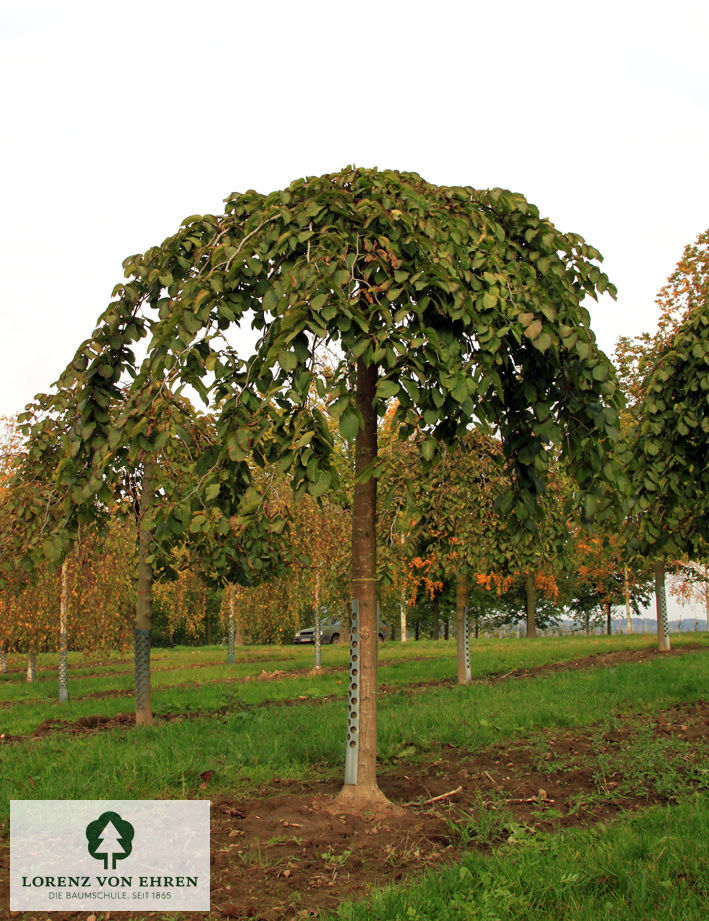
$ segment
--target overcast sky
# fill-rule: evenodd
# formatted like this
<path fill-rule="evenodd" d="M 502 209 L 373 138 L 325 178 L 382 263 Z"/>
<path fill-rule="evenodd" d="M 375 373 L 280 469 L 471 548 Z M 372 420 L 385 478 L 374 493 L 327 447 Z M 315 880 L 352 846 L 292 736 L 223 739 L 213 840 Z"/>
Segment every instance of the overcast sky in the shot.
<path fill-rule="evenodd" d="M 655 329 L 654 297 L 688 243 L 709 225 L 709 3 L 703 2 L 473 2 L 278 2 L 96 2 L 0 0 L 0 315 L 0 414 L 18 412 L 37 391 L 47 390 L 92 328 L 122 275 L 122 259 L 164 240 L 188 213 L 218 211 L 231 191 L 279 189 L 298 177 L 337 170 L 348 164 L 416 171 L 433 183 L 507 188 L 523 193 L 562 230 L 580 233 L 604 254 L 606 270 L 619 289 L 618 301 L 591 306 L 593 326 L 604 350 L 611 353 L 617 337 Z"/>

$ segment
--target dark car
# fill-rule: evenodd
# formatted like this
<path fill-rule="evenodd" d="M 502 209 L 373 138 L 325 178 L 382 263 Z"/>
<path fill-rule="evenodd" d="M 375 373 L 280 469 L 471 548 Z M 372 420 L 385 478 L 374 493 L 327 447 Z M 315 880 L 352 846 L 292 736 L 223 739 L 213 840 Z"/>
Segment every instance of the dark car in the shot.
<path fill-rule="evenodd" d="M 335 644 L 339 643 L 342 630 L 341 621 L 330 622 L 330 621 L 321 623 L 321 644 Z M 315 628 L 312 626 L 301 630 L 296 633 L 294 637 L 294 643 L 299 644 L 314 644 L 315 640 Z M 385 624 L 379 623 L 378 629 L 380 643 L 387 639 L 389 635 L 389 631 Z"/>

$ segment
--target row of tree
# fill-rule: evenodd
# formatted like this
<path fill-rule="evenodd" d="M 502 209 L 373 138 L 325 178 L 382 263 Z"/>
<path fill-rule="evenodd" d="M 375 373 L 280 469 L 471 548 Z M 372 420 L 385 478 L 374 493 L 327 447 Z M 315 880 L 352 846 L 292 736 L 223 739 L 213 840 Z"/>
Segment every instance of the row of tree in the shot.
<path fill-rule="evenodd" d="M 601 616 L 608 620 L 612 606 L 624 606 L 628 617 L 647 603 L 653 573 L 636 558 L 630 566 L 628 550 L 615 535 L 608 539 L 597 527 L 589 533 L 562 512 L 571 502 L 569 478 L 551 477 L 533 559 L 520 551 L 515 534 L 508 547 L 493 500 L 503 490 L 503 471 L 498 462 L 499 442 L 471 431 L 455 446 L 442 450 L 440 463 L 425 477 L 417 474 L 415 438 L 401 443 L 387 417 L 378 431 L 385 464 L 379 481 L 385 497 L 378 524 L 380 615 L 394 636 L 407 637 L 407 628 L 437 636 L 456 603 L 456 582 L 467 575 L 467 605 L 474 633 L 524 621 L 527 636 L 556 623 L 561 616 L 570 616 L 585 630 Z M 293 525 L 284 535 L 290 561 L 282 574 L 252 586 L 225 588 L 212 582 L 191 553 L 189 541 L 174 545 L 162 560 L 153 589 L 154 620 L 160 642 L 211 640 L 228 632 L 231 615 L 236 633 L 246 642 L 264 643 L 290 641 L 296 629 L 313 622 L 316 612 L 347 621 L 351 550 L 349 520 L 353 482 L 346 474 L 346 442 L 335 445 L 343 454 L 344 484 L 339 501 L 333 496 L 318 503 L 308 495 L 293 500 L 284 474 L 279 485 Z M 58 648 L 62 587 L 66 579 L 65 617 L 68 647 L 83 650 L 124 647 L 131 641 L 136 594 L 135 580 L 136 525 L 129 503 L 115 509 L 102 533 L 89 528 L 59 570 L 44 563 L 31 583 L 17 592 L 5 590 L 0 646 L 28 652 Z M 704 574 L 694 570 L 681 586 L 702 580 Z M 409 517 L 409 508 L 418 508 L 419 520 Z M 502 563 L 491 556 L 491 547 L 501 555 Z"/>

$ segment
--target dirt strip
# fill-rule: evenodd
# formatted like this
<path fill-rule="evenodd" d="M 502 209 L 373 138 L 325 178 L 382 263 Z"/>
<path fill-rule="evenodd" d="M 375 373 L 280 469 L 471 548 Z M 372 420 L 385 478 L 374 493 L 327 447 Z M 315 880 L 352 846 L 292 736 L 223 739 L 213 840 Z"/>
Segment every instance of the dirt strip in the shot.
<path fill-rule="evenodd" d="M 587 656 L 563 662 L 550 663 L 472 679 L 472 684 L 492 684 L 565 671 L 615 666 L 619 664 L 642 662 L 665 656 L 680 656 L 698 650 L 709 652 L 709 647 L 701 644 L 693 644 L 662 653 L 655 649 L 639 650 L 626 650 Z M 26 741 L 60 733 L 75 735 L 88 734 L 128 727 L 134 724 L 134 713 L 120 713 L 113 716 L 91 715 L 72 720 L 53 718 L 45 720 L 31 733 L 23 735 L 0 734 L 0 745 Z M 378 695 L 421 693 L 435 687 L 452 687 L 457 683 L 453 677 L 399 685 L 379 684 Z M 251 709 L 266 707 L 311 705 L 316 706 L 347 697 L 344 693 L 314 697 L 302 695 L 294 698 L 270 699 L 244 708 Z M 220 679 L 222 683 L 247 683 L 253 681 L 278 680 L 283 677 L 304 677 L 343 670 L 339 666 L 327 669 L 292 672 L 263 672 L 259 675 Z M 155 714 L 156 721 L 172 722 L 176 720 L 201 719 L 226 715 L 233 712 L 238 703 L 208 710 Z M 133 691 L 99 692 L 88 697 L 126 696 Z M 197 687 L 201 684 L 192 684 L 185 687 Z"/>
<path fill-rule="evenodd" d="M 216 796 L 211 801 L 211 918 L 273 920 L 314 918 L 324 911 L 335 911 L 342 900 L 364 898 L 375 887 L 416 878 L 426 869 L 446 864 L 473 848 L 485 851 L 505 841 L 533 837 L 540 829 L 553 830 L 605 821 L 620 812 L 653 804 L 671 803 L 677 790 L 686 792 L 706 786 L 706 760 L 709 749 L 709 701 L 679 705 L 652 715 L 614 714 L 609 729 L 596 727 L 541 733 L 532 738 L 510 741 L 473 753 L 447 745 L 420 763 L 401 756 L 380 769 L 379 784 L 389 799 L 404 808 L 366 810 L 356 815 L 342 815 L 335 799 L 340 780 L 299 783 L 274 780 L 254 797 Z M 0 844 L 0 904 L 9 905 L 9 851 L 6 840 Z M 656 757 L 655 774 L 631 776 L 640 747 Z M 87 917 L 85 912 L 35 912 L 31 918 L 63 921 Z M 672 766 L 672 794 L 662 786 L 667 765 Z M 154 918 L 154 914 L 120 912 L 120 918 Z M 193 793 L 202 798 L 210 794 L 200 790 Z M 186 916 L 204 920 L 205 913 Z M 6 911 L 1 917 L 21 918 Z M 209 788 L 209 775 L 201 786 Z"/>

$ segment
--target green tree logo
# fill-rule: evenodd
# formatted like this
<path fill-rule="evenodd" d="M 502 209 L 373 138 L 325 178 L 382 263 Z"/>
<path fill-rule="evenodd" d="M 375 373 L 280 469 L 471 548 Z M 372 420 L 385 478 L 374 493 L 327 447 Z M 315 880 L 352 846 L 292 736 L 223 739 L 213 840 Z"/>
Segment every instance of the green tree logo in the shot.
<path fill-rule="evenodd" d="M 104 813 L 86 827 L 86 835 L 88 843 L 88 850 L 93 858 L 104 861 L 104 869 L 115 869 L 117 860 L 124 859 L 129 856 L 132 850 L 132 842 L 134 835 L 134 827 L 114 812 L 109 811 Z"/>

